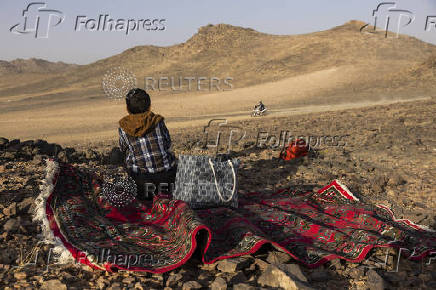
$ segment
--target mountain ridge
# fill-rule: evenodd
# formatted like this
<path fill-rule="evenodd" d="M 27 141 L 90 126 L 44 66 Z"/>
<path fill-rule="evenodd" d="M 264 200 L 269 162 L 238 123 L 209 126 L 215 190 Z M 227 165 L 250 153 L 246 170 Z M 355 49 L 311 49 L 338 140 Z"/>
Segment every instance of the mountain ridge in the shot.
<path fill-rule="evenodd" d="M 360 81 L 370 83 L 380 74 L 408 73 L 409 68 L 418 66 L 436 53 L 436 46 L 424 42 L 410 36 L 402 35 L 398 38 L 385 38 L 384 33 L 361 33 L 360 29 L 366 23 L 356 20 L 351 20 L 344 24 L 325 30 L 306 34 L 292 35 L 273 35 L 242 27 L 225 24 L 208 25 L 200 27 L 196 33 L 183 43 L 162 47 L 152 45 L 136 46 L 110 57 L 99 60 L 87 65 L 51 65 L 52 70 L 47 69 L 48 75 L 12 86 L 0 84 L 0 96 L 19 94 L 46 93 L 53 91 L 91 89 L 94 95 L 102 95 L 101 80 L 110 69 L 121 66 L 131 71 L 141 81 L 146 77 L 158 78 L 162 76 L 169 77 L 232 77 L 236 87 L 240 88 L 323 70 L 344 66 L 360 67 L 362 72 Z M 43 67 L 43 60 L 39 60 L 39 67 Z"/>
<path fill-rule="evenodd" d="M 64 72 L 68 70 L 80 66 L 76 64 L 71 64 L 60 61 L 54 62 L 43 59 L 37 58 L 30 58 L 26 59 L 18 58 L 10 61 L 0 60 L 0 75 L 11 74 L 36 73 L 55 73 Z"/>

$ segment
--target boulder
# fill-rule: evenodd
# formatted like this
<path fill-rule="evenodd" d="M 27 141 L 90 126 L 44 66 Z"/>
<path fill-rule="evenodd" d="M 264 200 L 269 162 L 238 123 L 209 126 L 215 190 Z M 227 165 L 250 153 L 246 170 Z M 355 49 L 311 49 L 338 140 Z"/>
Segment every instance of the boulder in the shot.
<path fill-rule="evenodd" d="M 20 227 L 21 222 L 20 218 L 11 218 L 3 225 L 3 229 L 5 232 L 12 233 L 17 232 Z"/>
<path fill-rule="evenodd" d="M 329 280 L 330 278 L 330 274 L 327 272 L 322 270 L 322 269 L 318 269 L 316 270 L 310 274 L 310 278 L 314 281 L 321 282 L 325 282 Z"/>
<path fill-rule="evenodd" d="M 385 289 L 385 282 L 383 279 L 375 270 L 371 269 L 367 272 L 367 281 L 366 285 L 371 289 L 377 290 L 380 289 L 382 290 Z"/>
<path fill-rule="evenodd" d="M 65 290 L 67 289 L 66 285 L 61 282 L 60 280 L 54 279 L 52 280 L 44 281 L 41 286 L 40 289 L 43 290 Z"/>
<path fill-rule="evenodd" d="M 136 281 L 135 277 L 130 276 L 125 278 L 122 280 L 123 283 L 129 285 L 129 284 L 133 284 L 135 281 L 136 283 Z"/>
<path fill-rule="evenodd" d="M 227 259 L 219 261 L 217 264 L 217 269 L 221 271 L 222 272 L 231 273 L 235 273 L 235 272 L 248 266 L 251 264 L 251 260 L 247 258 L 242 257 L 238 257 L 238 258 Z"/>
<path fill-rule="evenodd" d="M 227 282 L 223 279 L 224 278 L 218 277 L 210 284 L 209 289 L 214 290 L 226 290 L 227 288 Z"/>
<path fill-rule="evenodd" d="M 28 156 L 32 156 L 34 155 L 33 151 L 34 153 L 34 148 L 30 146 L 22 146 L 21 151 L 24 154 Z"/>
<path fill-rule="evenodd" d="M 308 280 L 301 270 L 300 266 L 296 264 L 281 264 L 276 266 L 287 274 L 298 279 L 300 281 L 307 282 Z"/>
<path fill-rule="evenodd" d="M 7 144 L 6 151 L 12 152 L 16 152 L 21 150 L 22 144 L 21 144 L 19 139 L 14 139 Z"/>
<path fill-rule="evenodd" d="M 111 283 L 113 284 L 109 287 L 105 289 L 112 290 L 120 290 L 124 289 L 122 288 L 120 283 L 116 282 L 115 283 Z"/>
<path fill-rule="evenodd" d="M 17 213 L 17 205 L 14 201 L 13 203 L 11 203 L 8 207 L 3 209 L 3 214 L 6 216 L 15 216 Z"/>
<path fill-rule="evenodd" d="M 66 163 L 70 162 L 69 161 L 69 159 L 67 153 L 65 151 L 61 151 L 57 156 L 59 161 Z"/>
<path fill-rule="evenodd" d="M 17 152 L 11 151 L 13 152 L 9 151 L 5 151 L 7 152 L 4 152 L 3 157 L 6 159 L 11 160 L 15 160 L 19 157 L 18 156 Z"/>
<path fill-rule="evenodd" d="M 2 249 L 0 249 L 0 264 L 7 265 L 9 265 L 15 262 L 18 257 L 17 251 L 15 249 L 11 248 L 10 248 L 6 250 Z"/>
<path fill-rule="evenodd" d="M 262 286 L 269 287 L 273 287 L 277 288 L 280 287 L 284 289 L 311 289 L 307 287 L 301 282 L 291 277 L 277 267 L 273 265 L 269 265 L 262 273 L 259 277 L 257 282 Z"/>
<path fill-rule="evenodd" d="M 238 284 L 233 285 L 233 290 L 253 290 L 256 288 L 248 284 L 242 283 L 240 283 Z"/>
<path fill-rule="evenodd" d="M 20 144 L 20 139 L 14 139 L 8 142 L 8 147 L 14 146 Z"/>
<path fill-rule="evenodd" d="M 19 211 L 22 212 L 28 211 L 34 202 L 34 198 L 32 197 L 28 197 L 26 198 L 17 205 Z"/>
<path fill-rule="evenodd" d="M 182 290 L 198 289 L 202 288 L 201 284 L 199 282 L 195 281 L 187 281 L 189 282 L 185 282 L 182 287 Z"/>
<path fill-rule="evenodd" d="M 389 281 L 392 282 L 397 282 L 406 281 L 408 273 L 405 271 L 401 271 L 397 272 L 389 272 L 383 273 L 385 278 Z"/>
<path fill-rule="evenodd" d="M 124 160 L 124 155 L 121 150 L 117 147 L 113 147 L 111 151 L 109 153 L 109 163 L 113 165 L 119 165 L 123 164 Z"/>
<path fill-rule="evenodd" d="M 254 264 L 258 266 L 260 270 L 265 270 L 268 266 L 269 264 L 266 262 L 260 259 L 256 258 L 254 262 Z"/>
<path fill-rule="evenodd" d="M 39 139 L 38 138 L 35 142 L 34 140 L 34 146 L 40 148 L 43 146 L 45 146 L 47 143 L 48 145 L 47 141 Z"/>
<path fill-rule="evenodd" d="M 42 140 L 37 140 L 34 144 L 35 147 L 39 149 L 38 151 L 41 155 L 42 154 L 50 156 L 57 156 L 58 153 L 62 151 L 62 147 L 61 146 L 57 144 L 47 143 L 46 141 Z"/>
<path fill-rule="evenodd" d="M 34 140 L 27 140 L 22 142 L 21 141 L 22 146 L 24 146 L 33 147 L 35 142 Z"/>
<path fill-rule="evenodd" d="M 230 279 L 230 283 L 233 284 L 243 283 L 247 281 L 247 278 L 243 271 L 238 271 L 237 274 Z"/>
<path fill-rule="evenodd" d="M 284 252 L 277 251 L 273 251 L 269 253 L 267 258 L 266 260 L 268 263 L 276 265 L 286 263 L 290 261 L 291 259 L 290 255 Z"/>
<path fill-rule="evenodd" d="M 39 165 L 43 164 L 44 156 L 39 155 L 35 155 L 32 160 L 31 163 L 35 165 Z"/>
<path fill-rule="evenodd" d="M 75 151 L 70 154 L 70 160 L 73 162 L 82 162 L 86 161 L 86 158 L 84 153 L 83 152 L 79 152 Z"/>
<path fill-rule="evenodd" d="M 17 280 L 25 280 L 27 276 L 28 275 L 24 272 L 15 272 L 14 274 L 14 278 Z"/>
<path fill-rule="evenodd" d="M 407 181 L 399 174 L 395 172 L 393 172 L 390 176 L 388 181 L 388 185 L 395 187 L 407 183 Z"/>
<path fill-rule="evenodd" d="M 363 266 L 358 266 L 353 268 L 349 270 L 348 269 L 348 274 L 350 278 L 357 279 L 358 279 L 364 276 L 365 270 Z"/>
<path fill-rule="evenodd" d="M 8 145 L 9 141 L 8 139 L 1 137 L 0 138 L 0 149 L 4 148 Z"/>
<path fill-rule="evenodd" d="M 93 160 L 97 160 L 99 158 L 98 153 L 91 149 L 88 149 L 84 152 L 86 159 Z"/>
<path fill-rule="evenodd" d="M 176 274 L 171 273 L 170 274 L 166 282 L 166 286 L 173 287 L 175 287 L 179 281 L 180 281 L 184 278 L 183 277 L 180 273 L 174 273 Z"/>
<path fill-rule="evenodd" d="M 65 152 L 66 155 L 68 160 L 71 162 L 72 161 L 76 161 L 74 160 L 73 159 L 74 155 L 76 152 L 75 148 L 67 147 L 61 152 Z M 59 158 L 59 155 L 58 156 Z"/>

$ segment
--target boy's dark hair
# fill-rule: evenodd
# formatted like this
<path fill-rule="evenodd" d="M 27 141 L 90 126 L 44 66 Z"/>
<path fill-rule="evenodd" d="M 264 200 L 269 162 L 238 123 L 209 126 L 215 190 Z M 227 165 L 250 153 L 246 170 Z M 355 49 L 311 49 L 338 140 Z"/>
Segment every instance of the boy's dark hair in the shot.
<path fill-rule="evenodd" d="M 130 90 L 126 96 L 126 103 L 128 112 L 132 114 L 138 114 L 143 113 L 149 110 L 151 104 L 151 100 L 149 95 L 143 90 L 139 88 L 135 88 L 135 89 Z"/>

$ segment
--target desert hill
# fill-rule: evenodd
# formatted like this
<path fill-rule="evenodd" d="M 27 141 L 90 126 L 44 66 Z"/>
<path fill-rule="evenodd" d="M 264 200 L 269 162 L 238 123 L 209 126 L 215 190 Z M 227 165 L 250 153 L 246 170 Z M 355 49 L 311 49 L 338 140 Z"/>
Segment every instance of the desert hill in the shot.
<path fill-rule="evenodd" d="M 166 47 L 150 46 L 139 46 L 87 65 L 76 66 L 56 73 L 25 73 L 3 76 L 0 80 L 0 110 L 5 113 L 0 117 L 0 129 L 6 137 L 15 134 L 24 138 L 45 138 L 57 142 L 94 136 L 111 138 L 117 121 L 125 112 L 124 104 L 111 101 L 106 98 L 101 87 L 103 77 L 111 69 L 122 66 L 136 75 L 138 87 L 145 87 L 145 78 L 174 77 L 177 87 L 179 77 L 232 78 L 232 89 L 228 91 L 199 91 L 195 89 L 188 91 L 186 81 L 181 91 L 152 91 L 153 110 L 166 116 L 170 124 L 175 126 L 175 122 L 190 122 L 220 116 L 247 117 L 253 104 L 261 98 L 273 112 L 283 114 L 299 107 L 332 106 L 347 104 L 362 104 L 432 96 L 436 85 L 431 63 L 436 53 L 436 46 L 405 35 L 385 37 L 384 33 L 375 32 L 371 29 L 361 30 L 363 22 L 351 21 L 328 30 L 299 35 L 271 35 L 246 28 L 223 24 L 203 26 L 184 43 Z"/>
<path fill-rule="evenodd" d="M 28 59 L 17 59 L 10 61 L 6 61 L 0 60 L 0 76 L 15 74 L 28 74 L 35 73 L 39 74 L 50 73 L 57 73 L 64 72 L 72 68 L 77 67 L 77 65 L 73 64 L 69 64 L 62 62 L 52 62 L 41 59 L 33 58 Z"/>
<path fill-rule="evenodd" d="M 100 87 L 101 80 L 105 73 L 112 68 L 121 65 L 131 70 L 141 83 L 146 76 L 158 77 L 163 76 L 181 76 L 232 77 L 237 88 L 278 80 L 310 72 L 348 65 L 362 67 L 361 77 L 366 77 L 376 72 L 383 74 L 406 70 L 410 67 L 424 61 L 436 51 L 435 46 L 423 42 L 415 38 L 403 35 L 399 38 L 384 38 L 383 33 L 360 33 L 362 22 L 351 21 L 343 25 L 329 30 L 303 35 L 269 35 L 250 29 L 223 24 L 205 26 L 200 28 L 197 33 L 184 43 L 168 47 L 146 46 L 135 47 L 117 55 L 93 63 L 62 72 L 62 63 L 52 67 L 47 71 L 57 71 L 56 76 L 31 83 L 22 82 L 11 89 L 4 90 L 0 85 L 0 96 L 9 96 L 21 93 L 58 91 L 67 88 L 78 90 L 85 88 L 94 90 L 96 94 L 101 94 Z M 44 67 L 40 60 L 33 60 L 40 67 Z M 13 66 L 19 71 L 18 63 Z M 29 68 L 28 72 L 38 72 Z M 23 67 L 33 67 L 29 64 Z"/>

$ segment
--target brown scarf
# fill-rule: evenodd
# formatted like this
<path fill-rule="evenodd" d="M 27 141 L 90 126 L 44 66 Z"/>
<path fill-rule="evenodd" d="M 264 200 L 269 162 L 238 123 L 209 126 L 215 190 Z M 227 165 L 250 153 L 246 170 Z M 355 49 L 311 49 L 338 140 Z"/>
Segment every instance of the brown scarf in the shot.
<path fill-rule="evenodd" d="M 136 137 L 141 137 L 153 130 L 160 121 L 165 120 L 162 116 L 155 114 L 150 111 L 146 111 L 148 112 L 137 114 L 130 114 L 122 118 L 119 122 L 120 127 L 125 131 L 128 135 Z"/>

